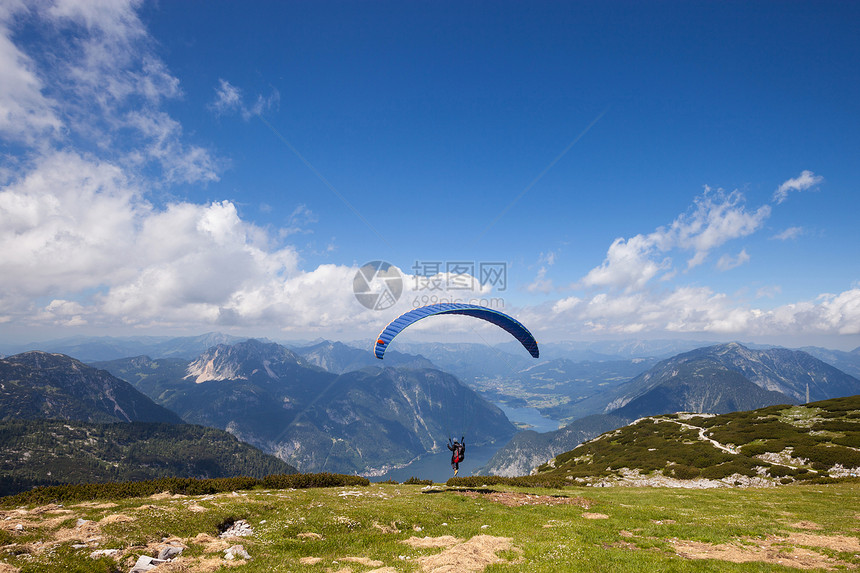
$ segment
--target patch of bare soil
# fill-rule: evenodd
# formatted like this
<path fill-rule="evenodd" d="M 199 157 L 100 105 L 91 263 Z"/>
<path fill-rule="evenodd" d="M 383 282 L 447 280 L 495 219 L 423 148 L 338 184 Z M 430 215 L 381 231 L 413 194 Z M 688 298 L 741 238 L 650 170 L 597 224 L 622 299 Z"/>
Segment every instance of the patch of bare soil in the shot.
<path fill-rule="evenodd" d="M 322 560 L 322 558 L 316 557 L 303 557 L 299 559 L 300 564 L 307 565 L 314 565 L 320 563 Z"/>
<path fill-rule="evenodd" d="M 375 528 L 379 530 L 383 533 L 400 533 L 400 531 L 397 527 L 396 522 L 392 521 L 390 525 L 381 524 L 376 521 L 374 521 L 372 525 Z"/>
<path fill-rule="evenodd" d="M 510 538 L 479 535 L 465 542 L 454 545 L 435 555 L 421 557 L 416 561 L 421 565 L 423 573 L 452 573 L 475 572 L 481 571 L 488 566 L 495 563 L 503 563 L 507 562 L 496 554 L 507 550 L 522 551 L 513 546 Z"/>
<path fill-rule="evenodd" d="M 60 542 L 67 542 L 76 541 L 85 542 L 97 540 L 101 539 L 101 530 L 99 525 L 92 521 L 81 521 L 83 522 L 72 528 L 66 528 L 57 530 L 54 534 L 54 540 Z"/>
<path fill-rule="evenodd" d="M 298 538 L 305 539 L 322 539 L 322 535 L 319 534 L 314 532 L 302 532 L 297 535 Z"/>
<path fill-rule="evenodd" d="M 511 507 L 530 505 L 575 505 L 588 509 L 594 502 L 591 500 L 580 497 L 554 496 L 544 495 L 532 495 L 523 493 L 511 492 L 498 492 L 484 493 L 476 491 L 463 490 L 456 493 L 473 498 L 484 498 Z"/>
<path fill-rule="evenodd" d="M 860 540 L 855 537 L 840 535 L 824 535 L 805 533 L 790 533 L 787 539 L 789 543 L 801 545 L 820 547 L 842 552 L 860 552 Z"/>
<path fill-rule="evenodd" d="M 692 559 L 714 559 L 740 563 L 757 561 L 804 569 L 813 569 L 817 568 L 830 569 L 840 566 L 854 568 L 852 564 L 846 563 L 813 550 L 808 547 L 824 548 L 842 552 L 860 552 L 860 542 L 857 538 L 839 535 L 823 535 L 794 532 L 785 537 L 771 536 L 765 539 L 745 539 L 743 544 L 728 543 L 717 545 L 692 541 L 676 541 L 675 550 L 679 555 Z"/>
<path fill-rule="evenodd" d="M 40 515 L 46 513 L 60 513 L 64 514 L 73 513 L 73 511 L 65 508 L 57 504 L 52 503 L 44 506 L 40 506 L 33 509 L 29 511 L 29 514 L 34 515 Z"/>
<path fill-rule="evenodd" d="M 414 548 L 426 548 L 451 547 L 462 542 L 462 540 L 449 535 L 448 536 L 432 537 L 428 537 L 420 538 L 413 536 L 407 539 L 401 542 Z"/>
<path fill-rule="evenodd" d="M 0 562 L 0 573 L 17 573 L 21 570 L 20 569 L 8 564 Z"/>
<path fill-rule="evenodd" d="M 230 547 L 232 545 L 226 540 L 217 538 L 205 533 L 198 533 L 195 537 L 188 540 L 191 543 L 202 545 L 204 553 L 208 553 L 221 552 Z"/>
<path fill-rule="evenodd" d="M 600 513 L 594 513 L 584 512 L 583 514 L 582 512 L 582 517 L 586 519 L 608 519 L 609 517 L 608 515 Z"/>
<path fill-rule="evenodd" d="M 101 524 L 119 523 L 126 522 L 131 522 L 135 520 L 135 518 L 122 514 L 113 514 L 104 517 L 98 522 Z"/>
<path fill-rule="evenodd" d="M 226 567 L 233 567 L 242 565 L 246 562 L 242 560 L 236 561 L 227 561 L 220 557 L 205 557 L 187 558 L 183 557 L 173 561 L 159 565 L 157 568 L 158 573 L 212 573 Z"/>
<path fill-rule="evenodd" d="M 367 558 L 363 557 L 343 557 L 338 559 L 338 561 L 342 561 L 356 563 L 366 566 L 371 567 L 380 567 L 384 565 L 384 563 L 380 561 Z"/>
<path fill-rule="evenodd" d="M 822 526 L 814 522 L 808 521 L 803 520 L 795 523 L 790 524 L 790 528 L 791 527 L 798 529 L 814 530 L 818 530 L 822 529 Z"/>

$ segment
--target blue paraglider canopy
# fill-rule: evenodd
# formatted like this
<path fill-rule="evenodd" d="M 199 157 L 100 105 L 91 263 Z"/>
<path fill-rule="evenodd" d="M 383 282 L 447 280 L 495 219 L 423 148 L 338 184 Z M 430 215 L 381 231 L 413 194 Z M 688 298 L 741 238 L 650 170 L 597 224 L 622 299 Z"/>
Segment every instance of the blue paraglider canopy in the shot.
<path fill-rule="evenodd" d="M 516 338 L 534 358 L 539 358 L 539 351 L 536 340 L 526 327 L 513 318 L 503 313 L 483 306 L 458 303 L 440 303 L 417 308 L 407 312 L 398 317 L 388 324 L 378 337 L 375 346 L 375 354 L 377 358 L 382 359 L 385 351 L 395 336 L 404 329 L 417 321 L 430 316 L 452 314 L 467 315 L 487 321 L 504 329 Z"/>

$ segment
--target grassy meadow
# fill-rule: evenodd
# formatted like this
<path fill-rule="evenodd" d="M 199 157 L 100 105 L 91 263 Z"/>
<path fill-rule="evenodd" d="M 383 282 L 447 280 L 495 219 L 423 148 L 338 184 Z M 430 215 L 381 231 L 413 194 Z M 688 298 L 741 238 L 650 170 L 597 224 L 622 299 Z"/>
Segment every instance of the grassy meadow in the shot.
<path fill-rule="evenodd" d="M 155 556 L 167 543 L 185 548 L 178 557 L 157 567 L 156 572 L 225 570 L 247 572 L 293 571 L 355 573 L 502 571 L 742 571 L 849 570 L 860 566 L 860 482 L 819 485 L 794 485 L 761 489 L 593 488 L 538 489 L 503 486 L 464 488 L 390 484 L 287 490 L 261 489 L 195 496 L 162 494 L 147 497 L 3 508 L 0 513 L 0 573 L 63 571 L 98 572 L 129 572 L 141 555 Z M 253 533 L 243 537 L 221 538 L 220 533 L 244 519 Z M 251 558 L 224 559 L 226 548 L 240 544 Z M 117 549 L 112 556 L 91 556 L 95 551 Z"/>

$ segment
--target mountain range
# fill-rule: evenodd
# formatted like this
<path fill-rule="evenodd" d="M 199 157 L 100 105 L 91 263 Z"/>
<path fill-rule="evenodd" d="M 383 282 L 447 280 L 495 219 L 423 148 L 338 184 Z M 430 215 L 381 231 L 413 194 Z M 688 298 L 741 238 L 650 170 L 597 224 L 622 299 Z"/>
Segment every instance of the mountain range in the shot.
<path fill-rule="evenodd" d="M 424 454 L 442 449 L 449 435 L 465 433 L 466 427 L 471 425 L 470 440 L 475 445 L 506 441 L 517 431 L 501 411 L 445 372 L 428 368 L 407 369 L 370 367 L 340 374 L 324 370 L 280 344 L 249 340 L 235 344 L 215 346 L 191 361 L 137 357 L 101 363 L 97 365 L 125 379 L 165 407 L 179 414 L 186 422 L 226 429 L 242 440 L 299 467 L 303 471 L 323 471 L 375 475 L 403 465 Z M 420 360 L 409 358 L 410 363 L 422 364 Z"/>
<path fill-rule="evenodd" d="M 552 458 L 605 431 L 608 424 L 616 423 L 617 427 L 641 417 L 676 412 L 725 413 L 779 404 L 797 404 L 805 402 L 807 386 L 811 400 L 818 400 L 860 394 L 860 381 L 805 352 L 778 348 L 754 350 L 737 343 L 730 343 L 693 350 L 662 361 L 630 381 L 590 398 L 589 405 L 597 414 L 575 421 L 566 427 L 546 435 L 525 432 L 517 435 L 494 455 L 486 465 L 479 470 L 481 474 L 522 475 L 529 473 L 535 460 Z"/>
<path fill-rule="evenodd" d="M 226 431 L 185 424 L 177 414 L 156 403 L 123 380 L 65 355 L 31 351 L 0 360 L 0 496 L 42 485 L 145 479 L 176 476 L 201 478 L 246 475 L 262 477 L 271 473 L 296 473 L 295 468 L 240 441 Z"/>

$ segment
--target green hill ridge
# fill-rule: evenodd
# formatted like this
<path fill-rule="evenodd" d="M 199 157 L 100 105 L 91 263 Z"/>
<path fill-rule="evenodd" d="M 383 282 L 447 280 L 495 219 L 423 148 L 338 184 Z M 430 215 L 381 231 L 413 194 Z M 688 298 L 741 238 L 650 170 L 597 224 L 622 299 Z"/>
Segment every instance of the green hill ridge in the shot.
<path fill-rule="evenodd" d="M 599 486 L 616 485 L 663 485 L 687 487 L 714 487 L 732 485 L 772 486 L 804 481 L 824 482 L 846 477 L 860 477 L 860 395 L 813 402 L 805 405 L 778 405 L 747 411 L 716 415 L 680 413 L 645 417 L 627 426 L 607 432 L 564 453 L 537 468 L 536 474 L 547 477 L 562 477 L 574 484 Z"/>

